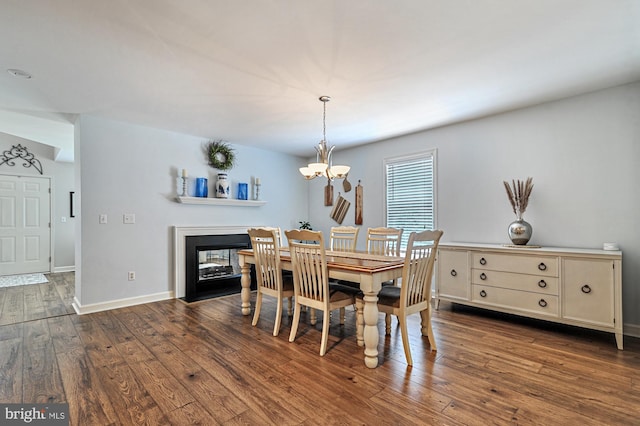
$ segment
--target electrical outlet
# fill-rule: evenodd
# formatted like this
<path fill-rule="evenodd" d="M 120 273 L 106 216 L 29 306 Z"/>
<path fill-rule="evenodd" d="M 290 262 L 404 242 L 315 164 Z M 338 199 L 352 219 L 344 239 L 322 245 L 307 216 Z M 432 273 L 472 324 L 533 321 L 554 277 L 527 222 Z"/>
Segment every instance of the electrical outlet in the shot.
<path fill-rule="evenodd" d="M 128 274 L 128 279 L 129 281 L 133 281 L 137 278 L 136 277 L 135 271 L 129 271 Z"/>
<path fill-rule="evenodd" d="M 107 224 L 107 214 L 100 214 L 99 217 L 99 223 L 102 224 Z"/>

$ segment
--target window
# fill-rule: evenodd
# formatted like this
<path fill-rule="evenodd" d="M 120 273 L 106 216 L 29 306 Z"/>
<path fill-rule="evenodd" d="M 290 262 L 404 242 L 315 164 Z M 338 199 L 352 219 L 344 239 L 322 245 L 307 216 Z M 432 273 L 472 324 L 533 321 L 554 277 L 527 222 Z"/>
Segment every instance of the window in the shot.
<path fill-rule="evenodd" d="M 386 205 L 386 226 L 404 229 L 401 248 L 406 248 L 410 233 L 435 229 L 435 150 L 425 152 L 405 157 L 388 158 L 384 162 L 385 169 Z"/>

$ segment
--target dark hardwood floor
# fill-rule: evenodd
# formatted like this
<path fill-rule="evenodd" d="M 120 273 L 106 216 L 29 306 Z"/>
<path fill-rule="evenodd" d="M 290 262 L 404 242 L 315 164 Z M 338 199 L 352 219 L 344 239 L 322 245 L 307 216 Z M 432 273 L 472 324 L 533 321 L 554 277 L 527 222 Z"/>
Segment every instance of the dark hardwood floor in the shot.
<path fill-rule="evenodd" d="M 439 351 L 431 352 L 419 332 L 419 314 L 410 317 L 413 368 L 406 365 L 400 336 L 395 324 L 390 337 L 384 337 L 382 315 L 380 323 L 379 368 L 371 370 L 364 366 L 362 349 L 355 344 L 354 313 L 349 310 L 344 328 L 333 317 L 327 355 L 319 357 L 321 318 L 313 328 L 304 313 L 296 342 L 288 343 L 290 321 L 285 314 L 279 337 L 271 336 L 275 303 L 266 297 L 261 320 L 256 327 L 251 327 L 251 317 L 241 315 L 239 294 L 190 304 L 176 299 L 82 316 L 72 314 L 73 274 L 51 274 L 47 284 L 0 290 L 0 403 L 69 403 L 71 425 L 122 425 L 305 424 L 564 425 L 636 425 L 640 423 L 640 339 L 625 337 L 625 351 L 617 351 L 613 335 L 492 313 L 445 303 L 433 315 L 433 325 Z"/>

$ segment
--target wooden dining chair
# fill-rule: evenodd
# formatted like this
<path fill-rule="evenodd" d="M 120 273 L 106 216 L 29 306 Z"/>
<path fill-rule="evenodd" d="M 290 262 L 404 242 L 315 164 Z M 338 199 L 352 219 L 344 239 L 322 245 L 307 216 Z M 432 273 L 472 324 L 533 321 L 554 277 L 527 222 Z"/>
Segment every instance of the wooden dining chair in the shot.
<path fill-rule="evenodd" d="M 383 286 L 378 295 L 378 308 L 380 312 L 397 316 L 406 358 L 408 365 L 412 365 L 412 359 L 410 349 L 407 326 L 407 316 L 419 312 L 421 316 L 421 332 L 423 336 L 427 336 L 432 350 L 437 350 L 431 324 L 431 286 L 438 245 L 443 232 L 438 230 L 435 231 L 411 232 L 407 247 L 400 286 Z M 362 309 L 364 302 L 359 294 L 356 301 L 357 305 L 357 326 L 362 329 L 364 322 Z M 387 314 L 385 329 L 386 336 L 390 334 L 391 322 Z M 358 336 L 362 335 L 362 330 L 358 329 Z"/>
<path fill-rule="evenodd" d="M 357 239 L 360 228 L 352 226 L 340 226 L 338 227 L 332 227 L 330 235 L 330 250 L 335 251 L 344 251 L 353 252 L 356 248 Z"/>
<path fill-rule="evenodd" d="M 284 241 L 283 240 L 282 231 L 280 227 L 270 227 L 264 226 L 266 227 L 261 227 L 261 229 L 269 230 L 273 230 L 276 234 L 277 240 L 280 247 L 282 247 Z"/>
<path fill-rule="evenodd" d="M 368 253 L 372 254 L 392 256 L 400 256 L 401 239 L 404 229 L 387 227 L 376 227 L 374 228 L 368 228 L 366 244 Z"/>
<path fill-rule="evenodd" d="M 344 324 L 345 307 L 355 303 L 355 292 L 344 292 L 330 288 L 323 233 L 307 230 L 291 230 L 285 232 L 288 242 L 293 270 L 293 277 L 295 293 L 295 308 L 289 340 L 292 343 L 295 339 L 299 323 L 301 307 L 306 305 L 311 311 L 318 310 L 323 311 L 323 319 L 320 356 L 324 356 L 327 346 L 330 322 L 330 311 L 340 308 L 340 324 Z"/>
<path fill-rule="evenodd" d="M 404 229 L 388 227 L 367 228 L 367 249 L 368 253 L 373 254 L 391 256 L 400 256 L 401 242 L 403 231 Z M 383 285 L 396 285 L 397 279 L 383 283 Z"/>
<path fill-rule="evenodd" d="M 386 256 L 400 256 L 401 237 L 404 229 L 387 227 L 367 228 L 367 237 L 366 242 L 367 252 L 370 254 Z M 340 284 L 359 288 L 359 283 L 340 280 L 337 282 Z M 383 282 L 383 285 L 395 285 L 397 280 Z"/>
<path fill-rule="evenodd" d="M 291 275 L 283 275 L 280 262 L 280 249 L 279 238 L 275 229 L 253 228 L 248 230 L 254 254 L 257 283 L 257 290 L 255 310 L 252 325 L 255 326 L 259 319 L 262 303 L 263 295 L 267 295 L 277 298 L 277 304 L 276 314 L 273 332 L 273 336 L 277 336 L 279 332 L 283 307 L 283 299 L 288 297 L 288 315 L 292 316 L 292 298 L 294 294 L 293 280 Z"/>

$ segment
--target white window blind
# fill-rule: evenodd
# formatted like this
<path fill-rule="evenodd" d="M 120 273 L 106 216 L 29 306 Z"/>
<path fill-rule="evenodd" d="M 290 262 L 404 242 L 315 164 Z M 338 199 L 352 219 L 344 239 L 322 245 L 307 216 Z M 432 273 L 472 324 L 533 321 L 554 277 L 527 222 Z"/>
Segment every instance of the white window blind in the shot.
<path fill-rule="evenodd" d="M 406 248 L 410 233 L 435 229 L 435 208 L 434 204 L 435 196 L 434 172 L 435 166 L 435 151 L 430 151 L 407 157 L 385 159 L 386 183 L 386 226 L 404 229 L 402 239 L 402 249 Z"/>

